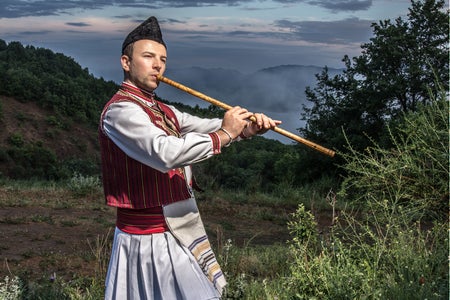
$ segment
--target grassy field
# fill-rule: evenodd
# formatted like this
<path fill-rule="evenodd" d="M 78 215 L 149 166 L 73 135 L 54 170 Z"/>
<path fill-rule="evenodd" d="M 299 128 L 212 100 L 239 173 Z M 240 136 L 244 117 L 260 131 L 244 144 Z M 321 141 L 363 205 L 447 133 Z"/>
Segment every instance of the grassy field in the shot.
<path fill-rule="evenodd" d="M 11 278 L 18 277 L 27 288 L 40 286 L 48 289 L 56 282 L 74 284 L 82 295 L 87 284 L 90 289 L 94 280 L 97 295 L 102 292 L 102 284 L 109 256 L 115 220 L 115 210 L 104 204 L 103 193 L 96 178 L 78 176 L 66 183 L 22 181 L 5 181 L 0 186 L 0 255 L 2 262 L 0 270 L 0 278 Z M 241 266 L 237 269 L 233 266 L 235 272 L 240 272 L 250 268 L 255 275 L 261 275 L 261 270 L 268 268 L 256 256 L 264 252 L 286 248 L 286 243 L 290 238 L 287 226 L 289 215 L 295 211 L 298 199 L 284 202 L 268 195 L 249 195 L 238 192 L 208 192 L 198 195 L 198 205 L 213 247 L 220 253 L 221 258 Z M 236 249 L 255 252 L 236 262 Z M 331 220 L 331 215 L 321 218 L 325 228 Z M 268 274 L 269 270 L 262 273 Z"/>
<path fill-rule="evenodd" d="M 198 195 L 198 203 L 209 236 L 229 283 L 224 299 L 443 299 L 448 295 L 447 252 L 446 224 L 434 224 L 404 223 L 405 219 L 391 215 L 386 219 L 387 223 L 364 223 L 361 213 L 343 209 L 336 201 L 336 196 L 331 190 L 327 193 L 312 192 L 311 188 L 290 191 L 285 195 L 248 194 L 237 191 L 209 191 Z M 115 210 L 104 205 L 102 191 L 96 178 L 76 177 L 66 183 L 6 181 L 0 184 L 0 253 L 2 261 L 0 272 L 0 299 L 102 299 L 104 279 L 110 252 Z M 373 207 L 368 213 L 377 212 L 378 217 L 382 208 Z M 385 213 L 393 212 L 386 206 Z"/>

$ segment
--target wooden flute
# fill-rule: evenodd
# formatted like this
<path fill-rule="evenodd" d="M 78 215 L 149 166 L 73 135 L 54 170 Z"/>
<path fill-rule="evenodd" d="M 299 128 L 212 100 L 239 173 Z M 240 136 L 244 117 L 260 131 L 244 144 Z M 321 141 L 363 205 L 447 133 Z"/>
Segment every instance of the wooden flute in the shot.
<path fill-rule="evenodd" d="M 208 102 L 225 110 L 228 110 L 232 108 L 231 106 L 197 91 L 190 88 L 186 86 L 161 75 L 158 75 L 158 80 L 172 86 L 177 88 L 192 95 Z M 331 157 L 334 157 L 335 151 L 331 150 L 301 137 L 292 133 L 281 128 L 276 126 L 272 130 L 293 140 L 301 143 L 307 146 Z M 257 120 L 253 117 L 249 119 L 254 122 Z"/>

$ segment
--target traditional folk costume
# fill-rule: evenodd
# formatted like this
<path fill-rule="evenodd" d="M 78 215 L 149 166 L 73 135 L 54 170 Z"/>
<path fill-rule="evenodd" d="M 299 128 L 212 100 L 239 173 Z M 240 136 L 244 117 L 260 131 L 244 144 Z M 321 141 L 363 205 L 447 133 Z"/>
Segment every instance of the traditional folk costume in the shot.
<path fill-rule="evenodd" d="M 219 119 L 202 119 L 179 111 L 154 99 L 153 94 L 128 83 L 122 83 L 120 89 L 106 105 L 101 116 L 99 131 L 102 159 L 103 183 L 107 205 L 117 207 L 117 219 L 113 245 L 106 281 L 105 299 L 184 299 L 188 300 L 219 299 L 226 282 L 223 274 L 212 251 L 196 205 L 192 187 L 194 183 L 190 165 L 220 153 L 220 139 L 216 132 L 223 122 Z M 152 17 L 142 24 L 126 38 L 124 45 L 139 39 L 146 34 L 148 39 L 160 39 L 163 45 L 156 19 Z M 150 33 L 141 27 L 152 26 Z"/>
<path fill-rule="evenodd" d="M 106 282 L 106 299 L 218 299 L 226 282 L 211 249 L 195 203 L 192 187 L 193 183 L 190 165 L 214 155 L 220 153 L 220 139 L 215 132 L 221 125 L 221 119 L 203 119 L 183 113 L 174 108 L 154 100 L 152 95 L 124 82 L 120 89 L 105 107 L 101 117 L 100 140 L 102 156 L 103 179 L 106 201 L 108 205 L 117 207 L 117 220 L 112 254 Z"/>

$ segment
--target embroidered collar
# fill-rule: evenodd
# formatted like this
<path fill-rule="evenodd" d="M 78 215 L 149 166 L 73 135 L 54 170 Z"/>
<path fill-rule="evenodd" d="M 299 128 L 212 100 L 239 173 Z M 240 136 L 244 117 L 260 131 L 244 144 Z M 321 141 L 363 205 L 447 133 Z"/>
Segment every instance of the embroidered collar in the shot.
<path fill-rule="evenodd" d="M 150 106 L 152 106 L 156 104 L 154 97 L 155 93 L 147 91 L 143 89 L 141 89 L 132 84 L 126 82 L 122 82 L 122 84 L 120 88 L 125 92 L 129 93 L 143 101 L 149 102 Z"/>

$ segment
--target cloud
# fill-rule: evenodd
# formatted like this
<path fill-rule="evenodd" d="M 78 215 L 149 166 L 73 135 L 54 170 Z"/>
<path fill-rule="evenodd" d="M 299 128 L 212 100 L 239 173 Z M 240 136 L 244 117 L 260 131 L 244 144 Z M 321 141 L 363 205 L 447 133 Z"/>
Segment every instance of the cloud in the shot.
<path fill-rule="evenodd" d="M 335 11 L 353 11 L 368 10 L 372 5 L 372 0 L 321 0 L 319 1 L 309 1 L 310 4 L 316 5 Z"/>
<path fill-rule="evenodd" d="M 2 6 L 0 6 L 0 18 L 15 18 L 33 16 L 48 16 L 61 14 L 73 8 L 90 9 L 97 9 L 102 8 L 106 4 L 111 5 L 112 0 L 99 3 L 96 1 L 81 1 L 73 0 L 59 1 L 37 0 L 2 0 Z"/>
<path fill-rule="evenodd" d="M 187 22 L 178 20 L 176 19 L 170 18 L 165 20 L 164 21 L 164 22 L 174 24 L 187 24 L 185 23 Z"/>
<path fill-rule="evenodd" d="M 67 13 L 72 9 L 80 9 L 84 10 L 95 9 L 101 9 L 110 6 L 116 6 L 124 8 L 139 8 L 156 9 L 170 7 L 198 7 L 224 5 L 227 6 L 235 6 L 239 4 L 253 1 L 227 0 L 205 0 L 201 1 L 183 0 L 159 0 L 150 2 L 145 0 L 105 0 L 101 1 L 95 0 L 86 0 L 82 1 L 76 0 L 67 0 L 63 1 L 53 0 L 2 0 L 2 4 L 0 7 L 0 18 L 16 18 L 32 16 L 46 16 L 59 15 Z"/>
<path fill-rule="evenodd" d="M 253 1 L 231 0 L 205 0 L 201 1 L 187 0 L 167 0 L 161 1 L 154 1 L 154 4 L 161 7 L 192 7 L 215 6 L 219 5 L 230 6 L 234 6 L 247 2 L 251 2 Z M 123 1 L 126 2 L 128 1 Z"/>
<path fill-rule="evenodd" d="M 52 33 L 52 31 L 48 30 L 37 30 L 35 31 L 21 31 L 17 33 L 20 36 L 29 36 L 44 35 Z"/>
<path fill-rule="evenodd" d="M 315 6 L 323 7 L 323 8 L 331 10 L 335 12 L 340 11 L 353 11 L 368 10 L 372 6 L 373 2 L 372 0 L 275 0 L 275 2 L 286 4 L 292 4 L 302 2 Z"/>
<path fill-rule="evenodd" d="M 95 0 L 86 0 L 82 1 L 76 0 L 67 0 L 63 1 L 53 0 L 2 0 L 2 6 L 0 6 L 0 18 L 16 18 L 32 16 L 48 16 L 65 14 L 69 13 L 73 9 L 89 10 L 94 9 L 103 9 L 109 6 L 114 6 L 124 8 L 142 8 L 151 9 L 193 7 L 224 6 L 250 5 L 260 2 L 270 2 L 266 0 L 257 1 L 253 0 L 204 0 L 200 1 L 190 0 L 158 0 L 149 2 L 145 0 L 105 0 L 101 1 Z M 366 10 L 372 6 L 372 0 L 273 0 L 274 3 L 288 4 L 305 3 L 335 11 L 351 11 Z M 244 10 L 261 9 L 259 8 L 248 8 L 244 8 Z"/>
<path fill-rule="evenodd" d="M 70 26 L 79 27 L 86 27 L 91 26 L 90 24 L 83 22 L 66 22 L 65 24 Z"/>
<path fill-rule="evenodd" d="M 344 19 L 329 21 L 293 21 L 286 19 L 279 19 L 274 21 L 273 24 L 267 24 L 255 27 L 255 25 L 236 25 L 228 27 L 224 26 L 218 27 L 210 24 L 202 26 L 197 23 L 193 22 L 189 25 L 177 26 L 177 22 L 173 21 L 169 22 L 161 21 L 167 25 L 164 30 L 168 36 L 176 36 L 178 42 L 183 41 L 207 42 L 209 46 L 225 47 L 224 42 L 237 43 L 241 43 L 241 48 L 245 47 L 245 44 L 250 42 L 262 44 L 269 44 L 278 45 L 283 42 L 283 47 L 289 45 L 306 46 L 310 46 L 314 44 L 329 45 L 353 46 L 368 42 L 372 34 L 371 25 L 374 21 L 361 19 L 354 17 Z"/>
<path fill-rule="evenodd" d="M 368 20 L 363 20 L 356 18 L 347 18 L 347 19 L 335 21 L 302 21 L 294 22 L 287 20 L 279 20 L 275 21 L 275 25 L 281 29 L 288 29 L 289 33 L 284 33 L 285 38 L 290 39 L 301 40 L 314 43 L 334 43 L 338 44 L 353 43 L 359 43 L 367 41 L 371 35 L 371 31 L 370 27 L 373 22 Z"/>

